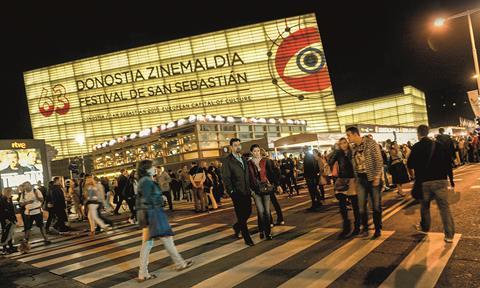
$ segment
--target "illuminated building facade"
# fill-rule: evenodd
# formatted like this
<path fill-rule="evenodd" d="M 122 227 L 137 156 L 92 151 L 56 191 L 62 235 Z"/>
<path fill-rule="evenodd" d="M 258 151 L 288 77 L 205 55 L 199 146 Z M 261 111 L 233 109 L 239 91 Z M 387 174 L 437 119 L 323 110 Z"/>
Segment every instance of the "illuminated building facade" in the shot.
<path fill-rule="evenodd" d="M 25 72 L 24 79 L 34 138 L 43 139 L 59 151 L 58 159 L 90 152 L 94 145 L 131 133 L 194 115 L 232 115 L 244 117 L 259 117 L 307 120 L 309 131 L 328 132 L 341 130 L 324 51 L 314 13 L 277 20 L 190 37 L 78 60 Z M 74 139 L 85 139 L 85 145 L 80 145 Z"/>
<path fill-rule="evenodd" d="M 425 93 L 412 86 L 403 86 L 403 93 L 398 93 L 361 101 L 346 104 L 337 106 L 337 109 L 342 128 L 349 125 L 364 124 L 395 126 L 402 126 L 413 127 L 423 124 L 428 125 L 428 118 L 425 100 Z"/>
<path fill-rule="evenodd" d="M 293 120 L 284 121 L 283 119 L 265 118 L 220 117 L 196 115 L 165 124 L 150 130 L 144 130 L 97 145 L 92 152 L 95 173 L 102 175 L 116 173 L 122 168 L 134 169 L 138 160 L 151 159 L 158 165 L 164 165 L 169 168 L 178 168 L 182 165 L 201 159 L 206 161 L 217 159 L 223 154 L 222 149 L 229 145 L 230 138 L 239 138 L 244 142 L 259 139 L 270 138 L 275 139 L 306 132 L 307 123 L 305 121 Z"/>

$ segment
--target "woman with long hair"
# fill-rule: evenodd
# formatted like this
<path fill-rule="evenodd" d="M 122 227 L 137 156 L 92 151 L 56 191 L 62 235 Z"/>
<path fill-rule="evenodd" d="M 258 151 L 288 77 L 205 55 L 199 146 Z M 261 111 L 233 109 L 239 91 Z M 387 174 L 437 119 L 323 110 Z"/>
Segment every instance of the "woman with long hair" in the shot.
<path fill-rule="evenodd" d="M 345 238 L 348 236 L 354 236 L 359 234 L 360 230 L 360 221 L 358 199 L 355 187 L 355 177 L 352 162 L 352 151 L 347 139 L 342 137 L 339 141 L 339 149 L 335 151 L 330 159 L 328 164 L 333 167 L 336 162 L 338 166 L 338 177 L 335 182 L 334 188 L 335 192 L 335 197 L 338 198 L 340 211 L 343 221 L 343 229 L 338 238 Z M 354 218 L 354 229 L 351 234 L 351 223 L 348 216 L 347 203 L 347 199 L 351 201 Z"/>
<path fill-rule="evenodd" d="M 143 160 L 137 163 L 137 174 L 138 180 L 136 203 L 137 220 L 139 225 L 142 230 L 142 245 L 140 251 L 140 264 L 139 268 L 138 281 L 141 282 L 157 277 L 148 272 L 149 254 L 153 246 L 155 238 L 160 238 L 166 250 L 176 265 L 176 269 L 180 271 L 189 267 L 194 263 L 190 260 L 185 261 L 178 252 L 175 246 L 173 236 L 174 234 L 171 228 L 166 215 L 163 209 L 163 200 L 162 193 L 158 184 L 153 180 L 153 176 L 156 174 L 155 169 L 151 160 Z"/>
<path fill-rule="evenodd" d="M 272 240 L 270 220 L 270 194 L 275 188 L 273 168 L 267 160 L 261 156 L 261 150 L 259 145 L 255 144 L 250 147 L 250 152 L 252 153 L 252 157 L 248 162 L 248 166 L 250 185 L 250 189 L 254 192 L 252 195 L 256 205 L 258 216 L 260 239 L 266 238 L 268 240 Z"/>
<path fill-rule="evenodd" d="M 98 208 L 100 204 L 101 199 L 100 198 L 100 192 L 98 188 L 97 184 L 94 179 L 91 175 L 86 176 L 83 190 L 84 194 L 84 199 L 86 199 L 86 204 L 88 211 L 88 219 L 90 226 L 90 236 L 95 236 L 96 223 L 105 230 L 110 230 L 111 228 L 99 217 L 98 212 Z"/>

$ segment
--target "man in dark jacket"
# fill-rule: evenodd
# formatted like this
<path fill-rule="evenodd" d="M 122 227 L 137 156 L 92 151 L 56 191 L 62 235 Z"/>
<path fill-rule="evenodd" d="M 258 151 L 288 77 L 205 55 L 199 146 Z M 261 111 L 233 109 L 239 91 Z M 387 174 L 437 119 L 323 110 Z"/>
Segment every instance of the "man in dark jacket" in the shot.
<path fill-rule="evenodd" d="M 283 187 L 282 187 L 284 191 L 286 191 L 288 187 L 289 195 L 289 196 L 293 196 L 293 191 L 295 188 L 297 195 L 299 195 L 299 191 L 296 180 L 295 175 L 295 164 L 292 158 L 288 156 L 287 152 L 284 152 L 283 155 L 284 158 L 281 161 L 281 167 L 280 165 L 282 175 L 283 183 L 282 182 Z"/>
<path fill-rule="evenodd" d="M 239 138 L 232 138 L 230 141 L 231 153 L 223 159 L 222 173 L 227 193 L 229 194 L 232 199 L 237 219 L 237 223 L 234 224 L 233 228 L 235 232 L 235 236 L 238 238 L 241 231 L 246 245 L 253 246 L 254 244 L 250 236 L 247 225 L 247 221 L 250 216 L 252 211 L 251 206 L 251 194 L 247 162 L 241 155 L 241 143 Z"/>
<path fill-rule="evenodd" d="M 69 221 L 66 212 L 65 191 L 60 181 L 60 177 L 54 177 L 53 182 L 52 190 L 50 195 L 53 208 L 49 211 L 53 211 L 53 212 L 57 219 L 57 221 L 53 228 L 57 229 L 61 234 L 69 231 L 68 227 L 64 224 Z"/>
<path fill-rule="evenodd" d="M 126 195 L 129 184 L 129 175 L 127 170 L 125 169 L 121 169 L 120 171 L 121 175 L 119 176 L 117 180 L 118 186 L 118 201 L 113 213 L 115 215 L 120 215 L 119 210 L 124 200 L 126 200 Z"/>
<path fill-rule="evenodd" d="M 315 158 L 312 151 L 306 147 L 304 149 L 305 156 L 304 159 L 304 175 L 312 203 L 312 206 L 306 210 L 312 211 L 316 211 L 322 206 L 320 194 L 318 189 L 319 169 L 318 161 Z"/>
<path fill-rule="evenodd" d="M 445 242 L 452 243 L 454 235 L 454 223 L 447 198 L 448 188 L 447 175 L 452 171 L 451 162 L 451 154 L 440 142 L 431 140 L 428 136 L 429 130 L 428 126 L 424 125 L 420 125 L 417 129 L 419 141 L 412 148 L 410 156 L 407 163 L 408 168 L 414 169 L 416 184 L 420 183 L 423 197 L 421 201 L 421 224 L 416 226 L 417 231 L 425 234 L 429 231 L 431 222 L 430 215 L 430 202 L 435 197 L 439 209 L 445 232 Z"/>
<path fill-rule="evenodd" d="M 441 143 L 448 154 L 449 155 L 451 156 L 452 160 L 452 162 L 455 157 L 455 149 L 454 147 L 452 138 L 447 134 L 445 134 L 445 129 L 443 128 L 439 128 L 439 133 L 436 137 L 437 142 Z"/>

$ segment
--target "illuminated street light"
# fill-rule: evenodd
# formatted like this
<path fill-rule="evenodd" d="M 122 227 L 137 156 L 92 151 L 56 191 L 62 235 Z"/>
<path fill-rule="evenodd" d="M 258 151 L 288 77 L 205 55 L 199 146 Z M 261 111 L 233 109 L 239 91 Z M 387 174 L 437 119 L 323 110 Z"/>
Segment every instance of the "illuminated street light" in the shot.
<path fill-rule="evenodd" d="M 476 8 L 478 9 L 469 10 L 450 16 L 446 18 L 439 18 L 435 19 L 434 23 L 433 23 L 435 27 L 438 27 L 443 26 L 446 21 L 466 16 L 468 21 L 468 25 L 471 43 L 475 72 L 475 77 L 477 84 L 477 92 L 479 96 L 480 94 L 480 77 L 477 76 L 480 75 L 479 67 L 478 58 L 475 42 L 473 28 L 472 24 L 471 15 L 475 13 L 480 12 L 480 8 Z"/>
<path fill-rule="evenodd" d="M 471 77 L 475 79 L 476 79 L 480 76 L 477 74 L 476 74 Z"/>
<path fill-rule="evenodd" d="M 438 27 L 443 26 L 446 20 L 444 19 L 446 18 L 437 18 L 436 20 L 435 18 L 434 25 L 434 26 Z"/>

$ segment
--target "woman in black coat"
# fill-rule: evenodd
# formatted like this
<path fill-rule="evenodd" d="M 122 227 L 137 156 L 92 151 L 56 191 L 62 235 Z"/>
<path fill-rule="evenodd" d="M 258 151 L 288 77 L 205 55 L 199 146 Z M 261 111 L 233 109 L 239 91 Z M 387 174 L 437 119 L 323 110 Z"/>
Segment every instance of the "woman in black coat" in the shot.
<path fill-rule="evenodd" d="M 339 150 L 336 150 L 332 157 L 329 160 L 329 164 L 332 168 L 337 161 L 338 165 L 338 177 L 334 185 L 335 195 L 339 202 L 339 206 L 343 221 L 343 229 L 338 238 L 345 238 L 348 236 L 354 236 L 359 234 L 360 230 L 360 221 L 358 201 L 358 197 L 356 191 L 356 185 L 354 171 L 352 163 L 352 152 L 349 142 L 344 138 L 339 139 Z M 351 223 L 348 217 L 347 202 L 347 198 L 351 202 L 354 215 L 354 229 L 350 235 L 351 227 Z"/>

